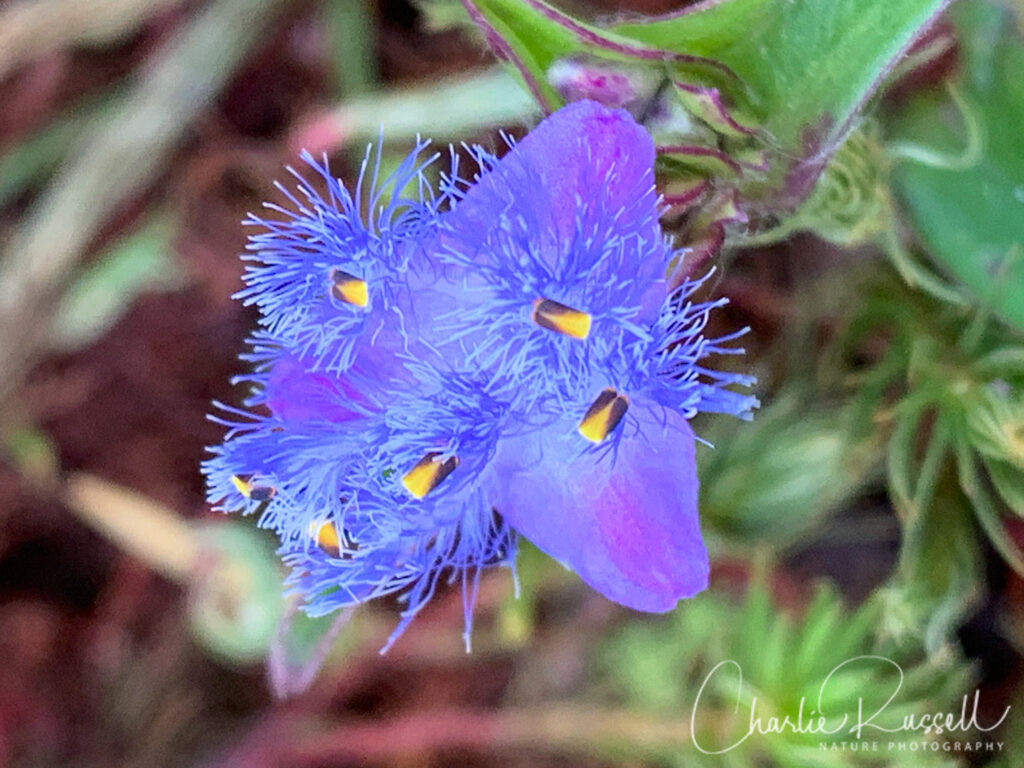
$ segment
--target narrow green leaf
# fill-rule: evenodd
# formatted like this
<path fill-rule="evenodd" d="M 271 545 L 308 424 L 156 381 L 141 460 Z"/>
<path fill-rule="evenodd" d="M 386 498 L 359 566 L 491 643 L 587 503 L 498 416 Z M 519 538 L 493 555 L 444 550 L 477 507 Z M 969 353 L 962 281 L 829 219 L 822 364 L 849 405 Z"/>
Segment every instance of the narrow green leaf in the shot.
<path fill-rule="evenodd" d="M 994 486 L 1000 496 L 1010 509 L 1019 516 L 1024 517 L 1024 471 L 1008 463 L 986 457 L 984 461 L 986 468 Z"/>
<path fill-rule="evenodd" d="M 812 601 L 806 610 L 803 619 L 804 629 L 792 661 L 793 666 L 798 669 L 812 668 L 819 659 L 827 657 L 826 648 L 833 640 L 841 614 L 841 605 L 836 598 L 833 589 L 823 583 L 818 588 Z"/>
<path fill-rule="evenodd" d="M 924 398 L 908 399 L 901 406 L 894 430 L 888 445 L 888 475 L 890 492 L 899 511 L 907 518 L 915 518 L 917 510 L 913 508 L 913 460 L 914 442 L 920 417 L 927 404 Z"/>
<path fill-rule="evenodd" d="M 994 548 L 1017 573 L 1024 576 L 1024 555 L 1013 541 L 1002 520 L 998 509 L 979 475 L 976 459 L 969 451 L 962 451 L 958 454 L 962 487 L 973 505 L 978 520 Z"/>
<path fill-rule="evenodd" d="M 950 429 L 947 419 L 940 412 L 933 426 L 921 465 L 917 472 L 917 480 L 911 505 L 914 510 L 919 511 L 929 506 L 934 495 L 945 455 Z"/>

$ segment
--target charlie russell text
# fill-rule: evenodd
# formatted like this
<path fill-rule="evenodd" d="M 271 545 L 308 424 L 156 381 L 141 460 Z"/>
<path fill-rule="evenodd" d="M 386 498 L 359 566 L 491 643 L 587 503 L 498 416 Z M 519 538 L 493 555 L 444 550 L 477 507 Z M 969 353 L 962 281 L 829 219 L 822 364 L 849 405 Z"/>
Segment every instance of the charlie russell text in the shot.
<path fill-rule="evenodd" d="M 877 742 L 865 741 L 865 734 L 913 734 L 923 737 L 989 732 L 1000 726 L 1010 714 L 1009 705 L 995 723 L 981 724 L 978 713 L 980 696 L 979 692 L 963 696 L 960 707 L 956 710 L 906 714 L 899 718 L 886 717 L 886 711 L 897 698 L 904 684 L 904 673 L 898 663 L 885 657 L 865 655 L 849 659 L 836 666 L 823 681 L 819 689 L 816 707 L 808 706 L 805 697 L 801 697 L 796 715 L 763 717 L 758 711 L 758 697 L 751 698 L 747 729 L 733 742 L 715 749 L 700 743 L 697 731 L 698 714 L 710 683 L 719 675 L 731 669 L 735 672 L 737 689 L 736 708 L 744 699 L 742 670 L 737 662 L 730 660 L 720 662 L 709 672 L 697 694 L 691 718 L 691 739 L 700 752 L 710 755 L 727 753 L 743 743 L 754 734 L 790 734 L 834 736 L 847 733 L 853 738 L 841 744 L 858 744 L 857 748 Z M 826 712 L 822 705 L 830 684 L 837 672 L 851 664 L 867 664 L 890 665 L 897 673 L 887 699 L 879 706 L 866 706 L 863 696 L 851 703 L 848 712 Z"/>

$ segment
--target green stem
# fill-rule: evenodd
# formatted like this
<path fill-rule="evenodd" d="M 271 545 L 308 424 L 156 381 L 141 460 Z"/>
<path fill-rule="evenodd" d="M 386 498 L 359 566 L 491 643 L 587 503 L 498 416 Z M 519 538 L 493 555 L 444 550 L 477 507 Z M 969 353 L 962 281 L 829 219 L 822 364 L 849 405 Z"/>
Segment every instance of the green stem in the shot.
<path fill-rule="evenodd" d="M 328 0 L 324 8 L 324 18 L 332 51 L 331 60 L 334 66 L 334 78 L 337 97 L 351 98 L 371 90 L 378 79 L 374 46 L 374 20 L 369 4 L 366 0 Z"/>
<path fill-rule="evenodd" d="M 957 87 L 950 82 L 947 86 L 951 97 L 963 120 L 966 133 L 966 145 L 959 155 L 944 152 L 912 142 L 894 142 L 886 146 L 888 155 L 894 162 L 909 161 L 933 168 L 949 171 L 963 171 L 975 167 L 982 158 L 985 138 L 983 126 L 975 109 Z"/>
<path fill-rule="evenodd" d="M 480 131 L 526 120 L 539 112 L 532 98 L 505 70 L 494 69 L 482 72 L 448 78 L 425 86 L 366 94 L 343 104 L 331 113 L 328 119 L 336 125 L 343 143 L 376 140 L 382 129 L 389 141 L 407 141 L 422 135 L 449 139 L 470 138 Z"/>

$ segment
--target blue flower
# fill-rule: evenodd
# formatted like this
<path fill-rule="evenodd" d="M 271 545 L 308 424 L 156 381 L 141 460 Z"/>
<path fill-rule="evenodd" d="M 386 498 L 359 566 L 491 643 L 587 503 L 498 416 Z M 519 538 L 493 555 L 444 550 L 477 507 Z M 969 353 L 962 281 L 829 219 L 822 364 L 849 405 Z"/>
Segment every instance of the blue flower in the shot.
<path fill-rule="evenodd" d="M 380 154 L 367 153 L 352 195 L 330 172 L 326 159 L 320 164 L 306 151 L 301 157 L 327 189 L 323 195 L 292 168 L 288 169 L 298 182 L 295 192 L 277 184 L 294 209 L 266 203 L 266 208 L 284 219 L 269 219 L 251 214 L 244 223 L 263 230 L 249 237 L 245 288 L 235 296 L 259 308 L 264 330 L 329 371 L 342 372 L 350 366 L 353 343 L 367 327 L 368 314 L 361 310 L 372 301 L 382 308 L 387 307 L 407 265 L 409 245 L 436 226 L 438 209 L 444 202 L 443 196 L 435 199 L 423 173 L 436 159 L 436 155 L 423 159 L 428 143 L 419 144 L 390 176 L 380 181 Z M 417 194 L 411 198 L 406 190 L 415 186 Z"/>
<path fill-rule="evenodd" d="M 251 512 L 279 537 L 291 588 L 315 615 L 392 594 L 406 605 L 392 643 L 443 582 L 462 584 L 468 645 L 476 588 L 482 568 L 514 565 L 517 535 L 525 536 L 612 600 L 639 610 L 664 611 L 706 587 L 708 560 L 699 530 L 694 437 L 687 420 L 702 410 L 748 417 L 758 401 L 731 388 L 752 386 L 753 378 L 708 367 L 708 358 L 742 352 L 731 344 L 743 331 L 714 339 L 703 335 L 710 314 L 726 300 L 692 303 L 699 281 L 669 292 L 664 270 L 677 255 L 660 232 L 651 138 L 627 113 L 580 101 L 554 113 L 500 159 L 473 147 L 480 172 L 472 179 L 460 178 L 456 162 L 436 193 L 424 183 L 421 144 L 392 177 L 378 184 L 366 161 L 354 196 L 309 156 L 327 195 L 301 180 L 283 220 L 249 219 L 264 231 L 251 237 L 251 263 L 241 297 L 259 308 L 262 320 L 246 356 L 254 372 L 240 380 L 252 388 L 244 410 L 221 406 L 227 436 L 204 464 L 211 502 L 218 510 Z M 412 181 L 417 195 L 403 195 Z"/>

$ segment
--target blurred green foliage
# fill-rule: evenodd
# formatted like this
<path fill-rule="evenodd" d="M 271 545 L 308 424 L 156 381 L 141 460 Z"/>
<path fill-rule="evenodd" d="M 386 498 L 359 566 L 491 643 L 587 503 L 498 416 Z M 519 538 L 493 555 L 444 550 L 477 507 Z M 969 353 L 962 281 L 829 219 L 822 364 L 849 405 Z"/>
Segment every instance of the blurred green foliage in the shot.
<path fill-rule="evenodd" d="M 989 546 L 1022 575 L 1024 559 L 1007 525 L 1024 515 L 1024 56 L 1014 13 L 1003 4 L 964 0 L 951 11 L 964 50 L 952 100 L 938 86 L 875 118 L 860 119 L 859 110 L 942 0 L 728 0 L 671 18 L 601 27 L 560 15 L 539 2 L 476 0 L 474 5 L 519 60 L 542 103 L 554 108 L 563 98 L 551 82 L 552 66 L 581 57 L 615 65 L 653 92 L 665 78 L 717 90 L 736 126 L 684 88 L 671 92 L 678 121 L 659 124 L 656 140 L 690 142 L 722 154 L 664 162 L 682 179 L 713 179 L 716 197 L 691 216 L 704 230 L 721 221 L 739 189 L 772 226 L 731 232 L 731 245 L 764 244 L 806 229 L 840 247 L 860 247 L 859 256 L 832 261 L 821 281 L 834 289 L 826 300 L 798 292 L 786 298 L 802 316 L 779 331 L 785 373 L 764 384 L 766 404 L 752 423 L 706 418 L 697 431 L 715 447 L 699 449 L 702 521 L 712 552 L 748 565 L 766 555 L 773 569 L 805 545 L 848 536 L 836 513 L 857 511 L 864 494 L 887 492 L 902 532 L 895 569 L 863 605 L 853 608 L 830 586 L 820 584 L 808 605 L 783 604 L 758 570 L 739 604 L 722 580 L 665 619 L 634 618 L 597 643 L 589 694 L 641 711 L 688 716 L 709 673 L 726 660 L 702 695 L 693 733 L 703 746 L 726 745 L 743 734 L 754 696 L 763 715 L 796 717 L 803 699 L 811 709 L 828 674 L 855 656 L 884 656 L 899 664 L 907 676 L 889 715 L 945 709 L 968 688 L 969 672 L 959 656 L 953 633 L 984 592 L 983 568 Z M 350 636 L 334 646 L 347 618 L 309 619 L 281 600 L 281 574 L 268 540 L 246 523 L 212 525 L 200 533 L 205 557 L 190 586 L 190 623 L 202 645 L 232 663 L 270 658 L 279 694 L 300 692 L 335 646 L 335 658 L 346 652 Z M 404 141 L 421 129 L 444 141 L 518 119 L 535 106 L 506 74 L 485 72 L 412 90 L 374 91 L 347 104 L 352 135 L 375 133 L 381 120 L 390 139 Z M 83 345 L 104 333 L 140 291 L 179 285 L 170 249 L 174 223 L 157 213 L 78 272 L 63 296 L 53 340 L 66 346 Z M 867 765 L 857 753 L 821 750 L 818 743 L 842 738 L 791 734 L 752 737 L 722 757 L 626 744 L 657 764 L 793 767 Z M 104 98 L 60 118 L 0 157 L 0 206 L 24 195 L 56 166 L 69 142 L 115 102 Z M 576 578 L 525 542 L 519 561 L 520 597 L 509 593 L 497 611 L 494 646 L 531 652 L 543 599 Z M 375 86 L 373 20 L 365 4 L 333 0 L 322 6 L 337 93 L 348 98 Z M 858 663 L 840 667 L 821 706 L 832 713 L 864 696 L 866 708 L 879 706 L 899 677 L 890 664 Z M 56 477 L 57 451 L 43 432 L 25 427 L 5 432 L 4 449 L 25 476 Z M 794 167 L 831 159 L 804 200 L 776 194 Z M 467 24 L 464 6 L 449 0 L 419 0 L 433 29 Z M 943 765 L 943 755 L 897 752 L 869 764 Z M 738 78 L 714 66 L 670 55 L 705 56 L 727 65 Z M 957 284 L 946 283 L 920 263 L 929 259 Z M 975 125 L 981 138 L 977 159 L 970 150 Z M 906 244 L 904 221 L 921 246 Z M 874 256 L 889 253 L 896 271 Z M 386 149 L 382 167 L 400 156 Z M 810 329 L 828 329 L 824 344 Z"/>
<path fill-rule="evenodd" d="M 281 572 L 270 541 L 262 531 L 241 520 L 208 526 L 198 533 L 203 555 L 189 588 L 189 613 L 192 630 L 202 645 L 226 660 L 237 662 L 251 662 L 265 657 L 283 614 L 284 604 L 281 595 Z"/>
<path fill-rule="evenodd" d="M 1024 572 L 1020 553 L 1004 526 L 1002 510 L 1016 506 L 1024 483 L 1021 409 L 1024 390 L 1024 346 L 1014 332 L 991 320 L 984 308 L 962 309 L 910 290 L 891 280 L 873 278 L 861 284 L 857 302 L 839 338 L 833 372 L 850 371 L 853 358 L 862 354 L 866 346 L 884 340 L 884 352 L 869 366 L 856 372 L 850 414 L 854 427 L 867 432 L 875 431 L 887 446 L 888 488 L 904 529 L 897 586 L 909 614 L 896 624 L 928 637 L 932 649 L 951 631 L 977 590 L 979 550 L 977 540 L 981 531 L 1012 567 Z"/>
<path fill-rule="evenodd" d="M 698 449 L 699 476 L 701 480 L 701 513 L 706 532 L 725 544 L 727 552 L 741 553 L 766 544 L 779 549 L 799 547 L 828 524 L 828 516 L 864 488 L 872 474 L 873 455 L 857 446 L 838 409 L 823 402 L 813 402 L 816 393 L 794 391 L 778 395 L 759 411 L 752 424 L 720 419 L 708 419 L 699 434 L 715 447 Z"/>
<path fill-rule="evenodd" d="M 597 663 L 602 675 L 610 681 L 611 690 L 630 707 L 648 711 L 664 711 L 690 717 L 694 747 L 685 754 L 652 755 L 663 765 L 817 767 L 865 765 L 949 766 L 950 760 L 929 753 L 889 750 L 886 743 L 879 753 L 868 756 L 838 745 L 860 741 L 850 729 L 856 724 L 858 700 L 862 700 L 865 717 L 884 707 L 876 722 L 892 729 L 900 725 L 905 715 L 939 711 L 965 692 L 971 676 L 962 661 L 951 653 L 927 658 L 909 648 L 876 640 L 875 629 L 882 615 L 877 598 L 852 611 L 830 585 L 819 584 L 811 601 L 797 617 L 772 598 L 762 573 L 754 576 L 740 604 L 719 592 L 694 601 L 665 620 L 634 621 L 604 643 Z M 784 727 L 782 732 L 763 733 L 772 717 L 808 726 L 821 714 L 827 719 L 819 733 Z M 919 734 L 885 734 L 885 742 L 920 740 Z M 762 724 L 745 738 L 755 716 Z M 865 741 L 878 737 L 865 729 Z"/>
<path fill-rule="evenodd" d="M 53 331 L 54 343 L 61 348 L 75 348 L 83 346 L 102 336 L 127 309 L 138 295 L 144 291 L 173 290 L 182 286 L 185 279 L 180 266 L 171 256 L 171 237 L 175 227 L 165 216 L 155 215 L 128 234 L 120 238 L 105 252 L 98 255 L 95 261 L 86 267 L 68 287 L 55 314 Z"/>
<path fill-rule="evenodd" d="M 988 2 L 961 2 L 951 10 L 962 45 L 963 69 L 957 78 L 958 89 L 963 95 L 968 120 L 977 122 L 982 133 L 982 151 L 972 164 L 915 161 L 901 163 L 896 170 L 896 187 L 907 206 L 914 228 L 942 268 L 970 288 L 973 293 L 1019 329 L 1024 329 L 1024 121 L 1024 46 L 1018 36 L 1013 15 L 1008 8 Z M 916 96 L 892 118 L 890 130 L 902 144 L 930 149 L 933 156 L 953 155 L 966 140 L 956 130 L 962 119 L 946 104 L 942 93 L 926 92 Z"/>

